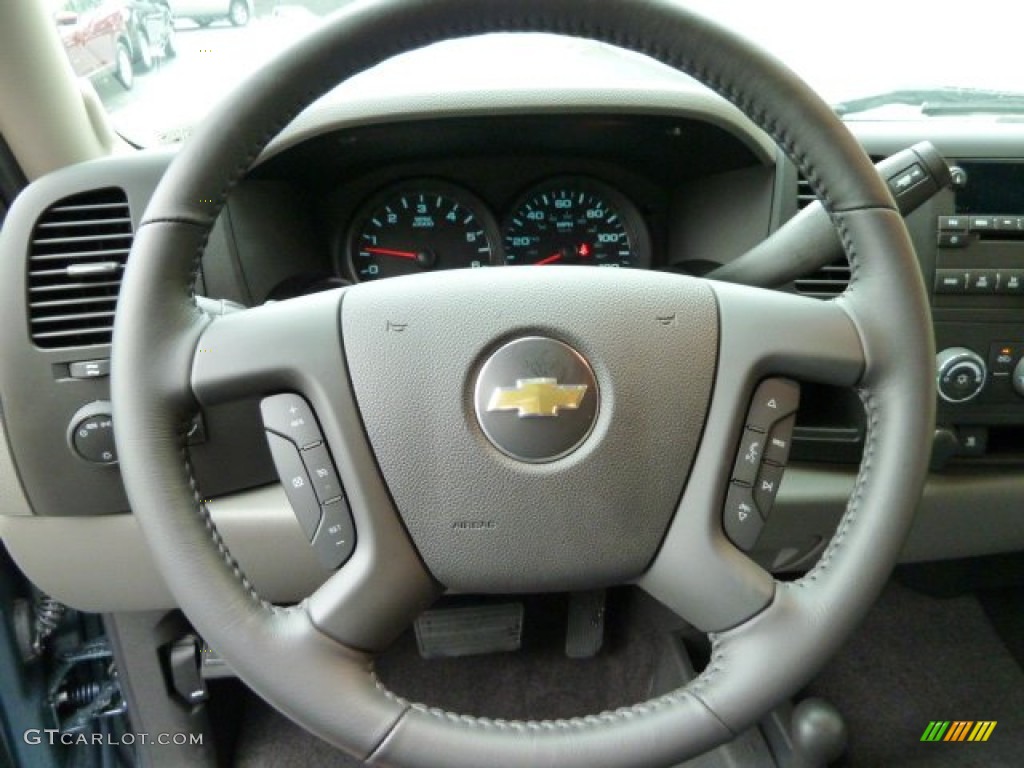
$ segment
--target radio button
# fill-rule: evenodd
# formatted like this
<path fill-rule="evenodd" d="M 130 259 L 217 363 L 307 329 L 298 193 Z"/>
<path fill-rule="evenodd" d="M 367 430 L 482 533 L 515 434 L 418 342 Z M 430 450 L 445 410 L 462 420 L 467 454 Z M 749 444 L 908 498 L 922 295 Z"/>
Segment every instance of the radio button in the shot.
<path fill-rule="evenodd" d="M 939 232 L 937 243 L 939 247 L 950 248 L 957 248 L 966 247 L 970 240 L 969 236 L 965 233 Z"/>
<path fill-rule="evenodd" d="M 967 293 L 973 294 L 986 293 L 994 293 L 996 288 L 997 278 L 997 272 L 994 270 L 973 270 L 968 273 L 967 280 Z"/>
<path fill-rule="evenodd" d="M 998 292 L 1002 294 L 1024 294 L 1024 270 L 1001 270 L 999 283 Z"/>
<path fill-rule="evenodd" d="M 968 228 L 968 219 L 964 216 L 940 216 L 938 219 L 938 230 L 945 232 L 966 232 Z"/>
<path fill-rule="evenodd" d="M 990 369 L 994 375 L 1007 374 L 1012 370 L 1016 361 L 1020 357 L 1021 351 L 1021 345 L 1014 342 L 995 342 L 990 345 L 989 360 L 989 365 Z"/>
<path fill-rule="evenodd" d="M 936 363 L 937 371 L 937 389 L 941 398 L 950 403 L 962 403 L 973 399 L 981 393 L 987 378 L 987 367 L 985 361 L 975 351 L 962 347 L 946 348 L 937 355 Z"/>
<path fill-rule="evenodd" d="M 970 231 L 991 231 L 994 227 L 994 217 L 990 216 L 972 216 L 969 220 L 969 227 Z"/>
<path fill-rule="evenodd" d="M 966 293 L 967 279 L 967 274 L 964 270 L 946 269 L 937 270 L 935 285 L 935 293 L 940 294 L 961 294 Z"/>
<path fill-rule="evenodd" d="M 987 450 L 988 436 L 988 428 L 976 426 L 965 426 L 958 429 L 959 456 L 974 457 L 984 456 Z"/>
<path fill-rule="evenodd" d="M 1018 220 L 1016 217 L 1008 217 L 1000 216 L 994 218 L 994 228 L 999 231 L 1016 231 L 1019 229 Z"/>

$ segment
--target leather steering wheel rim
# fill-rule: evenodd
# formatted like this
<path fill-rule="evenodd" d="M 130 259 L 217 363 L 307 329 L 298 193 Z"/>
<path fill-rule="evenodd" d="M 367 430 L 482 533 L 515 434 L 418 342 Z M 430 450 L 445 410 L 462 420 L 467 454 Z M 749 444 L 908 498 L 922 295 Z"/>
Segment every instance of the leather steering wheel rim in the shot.
<path fill-rule="evenodd" d="M 791 71 L 727 31 L 665 1 L 601 2 L 594 0 L 522 0 L 513 4 L 475 0 L 385 1 L 352 5 L 251 78 L 194 135 L 171 164 L 142 219 L 123 281 L 113 343 L 112 396 L 122 474 L 133 509 L 169 587 L 196 627 L 252 688 L 310 731 L 370 762 L 416 766 L 542 765 L 581 766 L 671 765 L 732 738 L 807 681 L 838 647 L 874 601 L 895 561 L 923 484 L 934 418 L 933 349 L 927 298 L 912 245 L 890 195 L 861 149 L 830 110 Z M 347 467 L 360 542 L 354 558 L 309 599 L 294 607 L 274 607 L 259 595 L 223 544 L 192 475 L 184 427 L 196 407 L 244 393 L 302 390 L 316 405 L 331 400 L 323 380 L 346 390 L 344 361 L 308 376 L 300 366 L 278 361 L 245 380 L 249 347 L 228 353 L 225 340 L 289 346 L 281 318 L 328 318 L 307 328 L 328 343 L 338 342 L 339 292 L 303 299 L 298 310 L 265 308 L 211 321 L 196 305 L 193 286 L 209 232 L 228 195 L 272 137 L 305 107 L 335 84 L 393 55 L 442 40 L 499 31 L 536 31 L 591 38 L 646 54 L 695 77 L 732 102 L 777 141 L 811 182 L 832 217 L 852 266 L 851 287 L 838 301 L 823 302 L 682 278 L 667 285 L 702 291 L 718 304 L 722 350 L 756 328 L 760 312 L 779 322 L 794 338 L 763 341 L 748 355 L 734 401 L 724 405 L 724 356 L 707 424 L 738 404 L 752 381 L 775 372 L 857 386 L 868 417 L 865 453 L 851 500 L 833 540 L 815 568 L 797 582 L 777 583 L 724 540 L 720 528 L 722 482 L 706 505 L 720 516 L 686 514 L 689 487 L 655 561 L 633 580 L 671 606 L 685 602 L 711 634 L 713 653 L 707 669 L 687 687 L 633 707 L 583 718 L 538 722 L 488 721 L 412 704 L 386 690 L 372 674 L 372 655 L 439 592 L 396 516 L 370 514 L 391 504 L 383 482 L 358 477 L 377 473 L 366 439 L 349 444 L 332 435 L 363 433 L 353 398 L 319 415 L 336 458 Z M 677 584 L 687 561 L 710 562 L 724 574 L 716 585 L 735 609 L 719 612 L 700 583 Z M 721 465 L 735 445 L 735 435 L 717 452 L 703 445 L 693 464 Z M 229 336 L 248 323 L 248 337 Z"/>

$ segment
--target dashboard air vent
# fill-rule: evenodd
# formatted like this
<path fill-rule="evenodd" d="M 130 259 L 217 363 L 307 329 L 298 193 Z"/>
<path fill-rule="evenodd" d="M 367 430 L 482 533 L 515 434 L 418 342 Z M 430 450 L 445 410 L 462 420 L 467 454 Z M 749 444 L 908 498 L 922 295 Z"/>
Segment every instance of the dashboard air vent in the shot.
<path fill-rule="evenodd" d="M 36 223 L 29 248 L 28 279 L 29 318 L 31 338 L 39 348 L 53 348 L 107 344 L 111 342 L 115 307 L 123 271 L 133 239 L 133 231 L 127 197 L 121 189 L 109 188 L 80 194 L 63 199 L 46 210 Z"/>
<path fill-rule="evenodd" d="M 833 298 L 843 293 L 849 284 L 851 270 L 847 260 L 845 255 L 836 261 L 805 277 L 795 281 L 794 286 L 797 293 L 808 296 L 825 299 Z"/>
<path fill-rule="evenodd" d="M 846 256 L 841 258 L 809 275 L 794 282 L 794 287 L 797 293 L 808 296 L 825 299 L 833 298 L 843 293 L 849 284 L 850 276 L 850 268 Z M 802 209 L 818 199 L 809 182 L 802 173 L 798 175 L 797 202 L 797 208 Z"/>
<path fill-rule="evenodd" d="M 797 209 L 803 209 L 818 199 L 809 182 L 802 174 L 799 173 L 797 183 Z"/>

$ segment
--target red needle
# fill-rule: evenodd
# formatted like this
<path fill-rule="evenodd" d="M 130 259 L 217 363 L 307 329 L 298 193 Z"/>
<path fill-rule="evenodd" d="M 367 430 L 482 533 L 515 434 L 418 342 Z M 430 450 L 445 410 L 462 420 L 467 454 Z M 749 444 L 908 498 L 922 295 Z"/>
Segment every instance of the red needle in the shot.
<path fill-rule="evenodd" d="M 553 263 L 562 259 L 562 254 L 559 252 L 540 260 L 540 261 L 535 262 L 535 265 L 544 265 Z"/>
<path fill-rule="evenodd" d="M 397 257 L 411 260 L 415 260 L 418 258 L 418 254 L 414 252 L 404 251 L 375 247 L 367 247 L 362 250 L 367 252 L 381 255 Z"/>

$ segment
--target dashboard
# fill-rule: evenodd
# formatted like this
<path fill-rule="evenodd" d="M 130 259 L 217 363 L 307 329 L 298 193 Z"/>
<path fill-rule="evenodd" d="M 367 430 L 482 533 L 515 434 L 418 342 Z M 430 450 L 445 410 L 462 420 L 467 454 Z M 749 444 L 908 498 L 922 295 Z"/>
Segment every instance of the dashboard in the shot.
<path fill-rule="evenodd" d="M 303 115 L 278 138 L 231 195 L 205 247 L 197 292 L 219 302 L 249 307 L 344 285 L 429 270 L 559 264 L 705 274 L 749 251 L 814 199 L 794 167 L 757 128 L 725 102 L 684 82 L 657 79 L 638 90 L 633 82 L 596 89 L 574 86 L 504 94 L 498 104 L 490 88 L 467 87 L 442 104 L 423 96 L 384 101 L 375 96 L 326 103 Z M 16 299 L 0 307 L 0 358 L 13 363 L 2 371 L 1 535 L 21 569 L 56 598 L 89 610 L 160 608 L 174 604 L 147 556 L 118 475 L 109 406 L 109 344 L 120 276 L 138 220 L 175 151 L 162 148 L 61 170 L 32 185 L 11 209 L 0 244 L 0 281 Z M 848 124 L 868 154 L 878 160 L 927 138 L 956 166 L 954 188 L 942 191 L 907 218 L 925 281 L 931 290 L 940 394 L 932 475 L 903 557 L 908 562 L 1024 549 L 1024 533 L 1014 512 L 1024 501 L 1024 130 L 1012 123 L 935 122 Z M 205 410 L 189 428 L 189 443 L 198 481 L 228 544 L 262 592 L 280 601 L 299 599 L 327 577 L 298 532 L 265 441 L 258 400 Z M 804 384 L 786 473 L 770 520 L 751 554 L 776 572 L 804 569 L 820 554 L 843 510 L 863 447 L 864 416 L 855 392 Z M 779 288 L 826 300 L 846 289 L 850 269 L 843 260 Z"/>
<path fill-rule="evenodd" d="M 701 238 L 709 235 L 697 201 L 711 180 L 730 174 L 732 190 L 752 199 L 742 212 L 749 223 L 736 237 L 733 251 L 753 245 L 769 223 L 772 178 L 751 148 L 731 134 L 703 121 L 651 115 L 595 114 L 458 118 L 360 128 L 306 142 L 261 166 L 241 189 L 261 186 L 267 209 L 259 212 L 240 199 L 239 219 L 271 218 L 281 204 L 270 200 L 295 194 L 309 197 L 308 229 L 319 234 L 317 250 L 330 256 L 324 274 L 307 276 L 314 289 L 325 280 L 359 282 L 432 270 L 550 264 L 649 269 L 701 269 Z M 287 285 L 271 286 L 268 295 L 254 294 L 250 300 L 283 297 L 303 286 L 292 274 Z"/>

